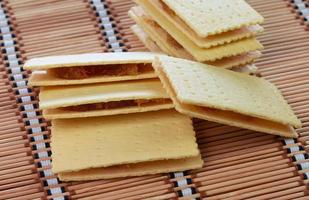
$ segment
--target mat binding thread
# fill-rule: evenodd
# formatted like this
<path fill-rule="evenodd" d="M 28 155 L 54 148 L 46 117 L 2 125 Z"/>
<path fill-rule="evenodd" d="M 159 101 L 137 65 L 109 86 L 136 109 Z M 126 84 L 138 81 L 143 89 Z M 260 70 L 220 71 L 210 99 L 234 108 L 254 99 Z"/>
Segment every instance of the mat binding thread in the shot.
<path fill-rule="evenodd" d="M 303 21 L 301 23 L 307 27 L 309 28 L 309 1 L 307 0 L 289 0 L 288 5 L 291 6 L 296 13 L 298 18 L 299 18 Z"/>
<path fill-rule="evenodd" d="M 309 156 L 307 152 L 305 150 L 301 143 L 298 142 L 297 139 L 289 138 L 284 138 L 282 141 L 285 146 L 284 147 L 286 148 L 288 156 L 291 158 L 297 168 L 300 175 L 302 175 L 304 180 L 309 180 Z"/>
<path fill-rule="evenodd" d="M 116 29 L 116 23 L 115 23 L 113 18 L 110 16 L 110 12 L 108 7 L 104 0 L 90 0 L 90 4 L 92 8 L 95 12 L 98 19 L 100 28 L 105 39 L 106 44 L 108 49 L 113 52 L 121 52 L 125 51 L 124 44 L 119 36 L 119 32 Z"/>

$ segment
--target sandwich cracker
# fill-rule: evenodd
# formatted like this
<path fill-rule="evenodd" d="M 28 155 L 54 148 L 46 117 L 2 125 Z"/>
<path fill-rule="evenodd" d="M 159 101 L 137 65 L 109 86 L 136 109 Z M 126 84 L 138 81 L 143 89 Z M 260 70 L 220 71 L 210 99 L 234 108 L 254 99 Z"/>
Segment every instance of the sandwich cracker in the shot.
<path fill-rule="evenodd" d="M 175 12 L 178 17 L 179 17 L 191 28 L 201 37 L 206 37 L 210 35 L 215 35 L 224 32 L 241 28 L 242 27 L 262 23 L 264 20 L 262 16 L 258 13 L 248 4 L 243 0 L 185 0 L 187 1 L 179 0 L 163 0 L 163 2 L 167 4 L 167 6 Z"/>
<path fill-rule="evenodd" d="M 69 85 L 77 85 L 93 83 L 111 82 L 115 82 L 129 80 L 136 80 L 152 78 L 156 77 L 151 64 L 155 56 L 161 54 L 148 52 L 119 52 L 117 53 L 102 53 L 82 54 L 44 57 L 31 59 L 26 62 L 24 66 L 25 69 L 32 70 L 33 72 L 29 80 L 29 85 L 34 86 L 46 86 Z"/>
<path fill-rule="evenodd" d="M 42 89 L 39 96 L 40 100 L 40 109 L 47 109 L 63 107 L 97 103 L 115 101 L 127 100 L 146 99 L 151 99 L 162 98 L 168 99 L 169 97 L 163 88 L 162 85 L 158 79 L 148 79 L 150 80 L 132 81 L 125 82 L 107 83 L 94 84 L 75 86 L 69 86 L 63 87 L 59 86 L 51 87 L 46 87 Z"/>
<path fill-rule="evenodd" d="M 51 56 L 38 58 L 34 58 L 27 61 L 26 62 L 23 67 L 28 70 L 44 70 L 54 68 L 67 67 L 86 66 L 90 66 L 120 64 L 130 64 L 147 63 L 151 63 L 156 55 L 158 54 L 150 52 L 120 52 L 114 53 L 101 53 L 79 54 L 73 55 Z"/>
<path fill-rule="evenodd" d="M 48 119 L 57 119 L 72 118 L 89 117 L 122 114 L 151 111 L 174 108 L 174 106 L 162 86 L 158 79 L 148 79 L 150 80 L 122 82 L 75 86 L 59 87 L 49 87 L 41 89 L 40 98 L 40 108 L 44 109 L 43 112 L 43 116 Z"/>
<path fill-rule="evenodd" d="M 92 168 L 108 167 L 116 165 L 129 164 L 160 160 L 188 158 L 199 155 L 192 123 L 190 118 L 173 110 L 165 110 L 161 111 L 131 114 L 125 115 L 118 115 L 103 117 L 76 119 L 52 120 L 52 136 L 51 141 L 53 164 L 52 169 L 54 173 L 72 172 Z"/>
<path fill-rule="evenodd" d="M 258 24 L 250 26 L 241 27 L 241 28 L 229 31 L 214 35 L 210 35 L 206 37 L 201 37 L 197 34 L 181 19 L 164 3 L 160 0 L 152 0 L 147 3 L 152 4 L 153 8 L 154 8 L 164 15 L 165 19 L 171 22 L 178 30 L 182 32 L 193 42 L 198 46 L 202 48 L 209 48 L 215 46 L 221 45 L 242 39 L 246 38 L 253 37 L 262 32 L 263 32 L 263 28 Z"/>
<path fill-rule="evenodd" d="M 301 127 L 301 122 L 295 115 L 278 90 L 270 83 L 264 79 L 222 69 L 191 61 L 164 56 L 160 56 L 154 63 L 156 71 L 172 99 L 178 111 L 192 116 L 217 122 L 249 129 L 292 137 L 296 137 L 296 134 L 290 126 L 293 126 L 297 128 Z"/>
<path fill-rule="evenodd" d="M 185 49 L 193 56 L 195 60 L 200 61 L 198 62 L 213 61 L 218 60 L 227 57 L 234 56 L 248 52 L 262 49 L 264 47 L 254 38 L 250 38 L 244 39 L 227 44 L 211 48 L 201 48 L 189 39 L 187 37 L 184 33 L 180 31 L 171 23 L 167 19 L 166 21 L 164 17 L 161 13 L 154 9 L 152 5 L 148 1 L 140 0 L 135 0 L 138 4 L 144 8 L 161 27 L 165 30 Z"/>

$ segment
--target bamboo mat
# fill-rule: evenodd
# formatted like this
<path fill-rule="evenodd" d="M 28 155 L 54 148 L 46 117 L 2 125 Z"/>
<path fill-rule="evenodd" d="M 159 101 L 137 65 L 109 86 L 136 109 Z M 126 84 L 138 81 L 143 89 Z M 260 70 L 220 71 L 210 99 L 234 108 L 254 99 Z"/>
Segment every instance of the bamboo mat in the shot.
<path fill-rule="evenodd" d="M 199 120 L 194 120 L 199 145 L 206 166 L 200 170 L 132 178 L 83 182 L 61 183 L 51 171 L 51 164 L 49 140 L 50 133 L 49 122 L 44 120 L 38 107 L 37 89 L 27 87 L 28 72 L 22 70 L 21 66 L 25 59 L 41 56 L 74 53 L 118 51 L 139 51 L 146 50 L 129 29 L 133 22 L 127 16 L 127 11 L 133 4 L 131 0 L 23 0 L 2 0 L 0 11 L 1 50 L 0 78 L 0 199 L 109 199 L 258 199 L 309 199 L 308 185 L 309 173 L 309 100 L 309 56 L 308 7 L 309 1 L 303 0 L 286 1 L 282 0 L 249 0 L 248 2 L 266 18 L 265 34 L 259 37 L 265 46 L 264 55 L 257 63 L 261 75 L 277 85 L 302 121 L 304 127 L 296 131 L 300 134 L 299 140 L 287 139 Z"/>

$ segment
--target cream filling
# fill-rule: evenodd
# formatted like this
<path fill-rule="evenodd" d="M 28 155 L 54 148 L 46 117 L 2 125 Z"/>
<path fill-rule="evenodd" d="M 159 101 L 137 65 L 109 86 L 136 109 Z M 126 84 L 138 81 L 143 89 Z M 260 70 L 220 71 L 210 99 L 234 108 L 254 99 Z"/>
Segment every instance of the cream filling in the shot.
<path fill-rule="evenodd" d="M 145 99 L 131 100 L 127 100 L 115 101 L 98 103 L 81 105 L 64 107 L 58 109 L 64 110 L 73 111 L 85 111 L 102 110 L 117 109 L 121 108 L 134 107 L 144 107 L 156 105 L 170 104 L 171 100 L 169 99 L 160 98 L 156 99 Z"/>
<path fill-rule="evenodd" d="M 49 72 L 54 73 L 56 77 L 66 79 L 83 79 L 91 77 L 100 76 L 117 76 L 136 75 L 151 72 L 153 71 L 151 64 L 118 64 L 116 65 L 112 65 L 90 66 L 84 66 L 68 67 L 54 68 L 49 70 Z"/>

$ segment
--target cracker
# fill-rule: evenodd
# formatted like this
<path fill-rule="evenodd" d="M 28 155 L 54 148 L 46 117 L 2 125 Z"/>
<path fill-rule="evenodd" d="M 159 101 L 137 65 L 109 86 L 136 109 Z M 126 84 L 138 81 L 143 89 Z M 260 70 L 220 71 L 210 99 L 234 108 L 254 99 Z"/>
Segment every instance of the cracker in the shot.
<path fill-rule="evenodd" d="M 132 31 L 146 47 L 152 52 L 164 53 L 161 50 L 157 45 L 137 24 L 134 25 L 133 24 L 130 28 Z"/>
<path fill-rule="evenodd" d="M 29 80 L 29 85 L 34 86 L 45 86 L 68 85 L 72 85 L 107 82 L 112 82 L 130 80 L 136 80 L 152 78 L 156 77 L 150 65 L 155 55 L 159 55 L 158 53 L 144 52 L 124 52 L 120 53 L 101 53 L 60 56 L 56 56 L 37 58 L 27 61 L 24 67 L 27 69 L 34 70 Z"/>
<path fill-rule="evenodd" d="M 169 97 L 163 88 L 159 80 L 157 79 L 150 79 L 142 81 L 135 81 L 87 85 L 75 86 L 68 86 L 64 88 L 60 87 L 51 87 L 43 88 L 40 94 L 40 108 L 43 109 L 43 116 L 48 119 L 74 118 L 112 115 L 151 111 L 165 109 L 169 109 L 174 107 Z"/>
<path fill-rule="evenodd" d="M 23 67 L 28 70 L 44 70 L 54 68 L 67 67 L 104 65 L 118 64 L 151 63 L 156 55 L 158 55 L 157 53 L 147 52 L 119 52 L 115 53 L 101 53 L 81 54 L 71 55 L 55 56 L 51 56 L 38 58 L 34 58 L 27 61 L 26 62 Z"/>
<path fill-rule="evenodd" d="M 164 15 L 165 19 L 171 22 L 177 29 L 183 33 L 192 41 L 198 46 L 202 48 L 208 48 L 219 45 L 246 38 L 253 37 L 262 32 L 263 32 L 263 28 L 259 25 L 255 25 L 242 27 L 241 28 L 226 32 L 214 35 L 209 35 L 206 37 L 201 37 L 194 32 L 185 22 L 181 19 L 164 3 L 160 0 L 152 0 L 148 2 L 153 5 L 154 8 Z"/>
<path fill-rule="evenodd" d="M 289 126 L 293 126 L 297 128 L 301 127 L 301 122 L 295 115 L 276 87 L 264 79 L 211 66 L 187 60 L 163 56 L 159 56 L 153 64 L 157 73 L 171 97 L 178 111 L 192 116 L 229 125 L 245 128 L 268 133 L 294 137 L 296 137 L 296 132 Z"/>
<path fill-rule="evenodd" d="M 173 160 L 166 160 L 147 162 L 132 164 L 123 165 L 115 166 L 104 168 L 100 168 L 88 169 L 76 172 L 59 173 L 58 176 L 62 181 L 80 181 L 91 180 L 104 179 L 124 177 L 148 175 L 152 174 L 165 173 L 179 171 L 184 171 L 188 170 L 201 168 L 203 164 L 203 161 L 200 156 L 198 156 L 189 158 Z"/>
<path fill-rule="evenodd" d="M 28 84 L 31 86 L 49 86 L 70 85 L 77 85 L 86 84 L 97 83 L 114 82 L 132 80 L 140 80 L 144 79 L 155 78 L 157 77 L 154 72 L 150 72 L 141 74 L 134 75 L 116 76 L 96 76 L 83 79 L 65 79 L 55 76 L 52 71 L 48 70 L 40 72 L 36 71 L 32 72 L 31 76 L 30 76 Z"/>
<path fill-rule="evenodd" d="M 198 46 L 193 42 L 182 32 L 177 29 L 173 24 L 166 20 L 162 14 L 153 8 L 149 1 L 141 0 L 135 0 L 139 5 L 143 7 L 162 28 L 166 31 L 185 49 L 193 56 L 195 60 L 200 61 L 198 62 L 213 61 L 218 60 L 227 57 L 234 56 L 248 52 L 258 50 L 263 48 L 262 44 L 258 42 L 255 38 L 248 38 L 232 42 L 228 44 L 215 47 L 211 48 L 202 48 Z"/>
<path fill-rule="evenodd" d="M 57 108 L 55 109 L 49 109 L 43 110 L 43 114 L 44 118 L 52 120 L 55 119 L 62 119 L 79 118 L 90 117 L 101 116 L 105 116 L 123 114 L 135 113 L 153 111 L 175 108 L 172 102 L 168 101 L 166 103 L 156 104 L 144 106 L 137 106 L 118 108 L 109 109 L 95 110 L 82 111 L 74 110 L 65 110 Z"/>
<path fill-rule="evenodd" d="M 185 0 L 187 1 L 179 0 L 163 0 L 167 5 L 171 9 L 175 12 L 178 17 L 180 18 L 192 29 L 201 37 L 206 37 L 209 35 L 214 35 L 231 30 L 238 29 L 245 26 L 262 23 L 264 19 L 261 15 L 257 12 L 248 4 L 243 0 Z"/>
<path fill-rule="evenodd" d="M 147 79 L 149 80 L 133 81 L 123 82 L 92 84 L 87 85 L 71 86 L 62 87 L 60 86 L 50 87 L 46 87 L 42 89 L 39 95 L 40 101 L 40 109 L 46 109 L 80 105 L 116 101 L 126 100 L 147 99 L 156 99 L 161 98 L 168 99 L 169 97 L 163 88 L 159 80 L 157 79 Z"/>
<path fill-rule="evenodd" d="M 177 159 L 193 157 L 199 155 L 199 151 L 197 145 L 191 119 L 173 110 L 162 110 L 162 111 L 139 113 L 124 115 L 117 115 L 104 117 L 54 120 L 52 122 L 52 135 L 51 142 L 53 165 L 52 169 L 54 173 L 79 171 L 84 169 L 104 167 L 126 164 L 132 164 L 142 162 L 171 159 Z"/>

